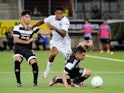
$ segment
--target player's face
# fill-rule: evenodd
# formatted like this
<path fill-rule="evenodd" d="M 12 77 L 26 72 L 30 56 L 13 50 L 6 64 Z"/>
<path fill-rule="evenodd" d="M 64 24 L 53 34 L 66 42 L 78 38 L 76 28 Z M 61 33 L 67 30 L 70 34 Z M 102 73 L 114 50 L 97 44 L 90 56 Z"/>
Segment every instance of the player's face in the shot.
<path fill-rule="evenodd" d="M 76 56 L 77 60 L 83 60 L 85 57 L 86 53 L 79 53 L 76 55 L 77 57 Z"/>
<path fill-rule="evenodd" d="M 56 10 L 55 12 L 56 18 L 57 20 L 61 20 L 61 19 L 63 16 L 63 11 L 61 10 Z"/>
<path fill-rule="evenodd" d="M 107 20 L 103 20 L 103 24 L 107 24 Z"/>
<path fill-rule="evenodd" d="M 85 21 L 86 25 L 88 22 L 86 19 Z"/>
<path fill-rule="evenodd" d="M 27 14 L 23 16 L 22 15 L 22 20 L 25 24 L 29 24 L 31 19 L 31 16 Z"/>

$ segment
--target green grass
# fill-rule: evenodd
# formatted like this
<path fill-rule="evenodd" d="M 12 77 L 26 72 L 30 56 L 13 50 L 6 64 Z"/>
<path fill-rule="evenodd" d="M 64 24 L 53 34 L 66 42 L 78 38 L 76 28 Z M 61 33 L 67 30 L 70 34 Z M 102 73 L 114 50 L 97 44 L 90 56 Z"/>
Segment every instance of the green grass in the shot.
<path fill-rule="evenodd" d="M 36 54 L 38 59 L 39 71 L 40 71 L 38 79 L 38 87 L 33 87 L 32 80 L 32 75 L 31 70 L 32 72 L 31 66 L 27 64 L 26 60 L 24 60 L 21 66 L 21 77 L 23 85 L 23 87 L 16 87 L 16 82 L 14 72 L 14 65 L 12 57 L 13 55 L 12 51 L 2 51 L 4 52 L 0 52 L 0 89 L 1 93 L 43 93 L 123 93 L 124 89 L 123 90 L 124 86 L 124 62 L 118 62 L 107 60 L 92 58 L 86 57 L 84 61 L 81 63 L 81 67 L 84 67 L 92 70 L 92 76 L 88 79 L 85 82 L 86 86 L 81 88 L 75 88 L 65 89 L 63 85 L 61 84 L 56 84 L 55 86 L 51 87 L 48 86 L 49 83 L 53 76 L 57 75 L 57 76 L 61 77 L 61 72 L 63 71 L 64 65 L 64 59 L 61 54 L 57 55 L 57 56 L 55 59 L 54 64 L 53 64 L 51 73 L 47 79 L 46 80 L 42 80 L 40 77 L 42 71 L 43 72 L 45 70 L 47 62 L 47 58 L 49 57 L 49 51 L 35 51 Z M 88 55 L 97 56 L 111 58 L 124 60 L 124 52 L 115 52 L 114 56 L 106 53 L 102 54 L 95 52 L 89 52 L 87 53 Z M 104 83 L 102 87 L 98 88 L 93 88 L 91 84 L 90 83 L 92 77 L 98 75 L 102 77 L 104 81 Z M 24 73 L 24 72 L 28 72 L 29 73 Z M 52 73 L 53 72 L 55 73 Z"/>

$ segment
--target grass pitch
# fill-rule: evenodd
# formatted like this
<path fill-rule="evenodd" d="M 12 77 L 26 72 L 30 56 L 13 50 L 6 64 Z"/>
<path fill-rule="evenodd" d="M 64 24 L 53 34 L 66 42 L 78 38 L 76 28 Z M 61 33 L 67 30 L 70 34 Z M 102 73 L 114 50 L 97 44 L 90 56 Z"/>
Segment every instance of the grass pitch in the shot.
<path fill-rule="evenodd" d="M 12 57 L 13 56 L 13 52 L 11 51 L 3 51 L 1 52 L 0 53 L 0 92 L 3 93 L 45 93 L 123 93 L 124 91 L 124 60 L 124 52 L 115 52 L 114 55 L 112 55 L 105 53 L 101 54 L 97 52 L 88 52 L 87 54 L 91 56 L 99 56 L 100 58 L 101 59 L 97 58 L 86 57 L 84 61 L 82 62 L 80 67 L 84 67 L 92 70 L 92 76 L 85 81 L 85 86 L 81 88 L 75 88 L 65 89 L 63 85 L 61 84 L 56 84 L 55 86 L 49 87 L 48 85 L 50 81 L 55 75 L 61 77 L 61 72 L 63 71 L 64 67 L 64 59 L 61 54 L 57 55 L 57 56 L 52 67 L 52 70 L 50 74 L 47 79 L 43 80 L 41 78 L 41 73 L 45 70 L 47 62 L 47 58 L 49 57 L 49 51 L 35 51 L 36 55 L 38 59 L 39 70 L 38 85 L 37 87 L 33 87 L 32 79 L 33 80 L 31 65 L 27 65 L 27 63 L 25 59 L 21 65 L 21 73 L 22 87 L 17 87 L 14 73 L 14 65 Z M 103 86 L 99 88 L 93 88 L 90 82 L 93 76 L 97 76 L 95 75 L 101 76 L 103 79 Z M 121 62 L 113 60 L 108 60 L 111 59 L 119 59 L 123 61 Z M 108 59 L 103 59 L 103 58 L 107 58 Z"/>

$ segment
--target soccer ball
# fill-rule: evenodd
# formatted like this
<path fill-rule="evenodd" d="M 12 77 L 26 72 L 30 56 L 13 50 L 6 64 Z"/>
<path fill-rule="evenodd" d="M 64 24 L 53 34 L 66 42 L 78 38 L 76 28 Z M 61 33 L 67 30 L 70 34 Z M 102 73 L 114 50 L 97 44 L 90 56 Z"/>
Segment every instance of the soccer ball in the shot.
<path fill-rule="evenodd" d="M 94 76 L 91 80 L 91 84 L 92 86 L 97 88 L 102 86 L 103 84 L 103 79 L 99 76 Z"/>

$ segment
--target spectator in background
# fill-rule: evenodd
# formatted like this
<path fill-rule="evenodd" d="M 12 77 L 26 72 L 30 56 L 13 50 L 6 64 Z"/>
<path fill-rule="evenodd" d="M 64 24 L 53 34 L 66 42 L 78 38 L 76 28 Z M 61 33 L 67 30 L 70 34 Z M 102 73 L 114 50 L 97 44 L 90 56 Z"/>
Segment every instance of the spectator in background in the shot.
<path fill-rule="evenodd" d="M 102 44 L 101 48 L 102 48 L 100 52 L 101 53 L 105 52 L 103 51 L 105 47 L 107 49 L 107 53 L 110 53 L 110 47 L 111 33 L 111 29 L 109 25 L 108 24 L 106 19 L 104 19 L 103 22 L 104 23 L 100 25 L 100 29 L 98 35 L 99 39 L 100 37 L 101 46 Z"/>
<path fill-rule="evenodd" d="M 84 35 L 84 39 L 83 43 L 86 43 L 83 45 L 85 45 L 87 49 L 91 49 L 93 45 L 92 36 L 91 34 L 94 29 L 92 24 L 88 22 L 90 21 L 88 19 L 84 19 L 83 30 Z"/>
<path fill-rule="evenodd" d="M 48 39 L 45 35 L 37 34 L 37 37 L 35 41 L 36 49 L 39 50 L 40 50 L 39 45 L 42 45 L 43 46 L 43 50 L 46 50 L 46 46 L 49 44 L 49 40 Z"/>
<path fill-rule="evenodd" d="M 102 17 L 101 12 L 97 5 L 96 5 L 92 7 L 92 17 L 90 18 L 95 19 L 101 19 Z"/>
<path fill-rule="evenodd" d="M 34 7 L 32 14 L 34 16 L 41 16 L 41 13 L 37 7 Z"/>
<path fill-rule="evenodd" d="M 0 51 L 3 51 L 3 40 L 0 36 Z"/>
<path fill-rule="evenodd" d="M 13 49 L 14 43 L 12 31 L 7 32 L 5 33 L 6 37 L 6 40 L 8 41 L 3 41 L 4 49 L 6 50 L 8 45 L 9 49 L 9 50 Z"/>

